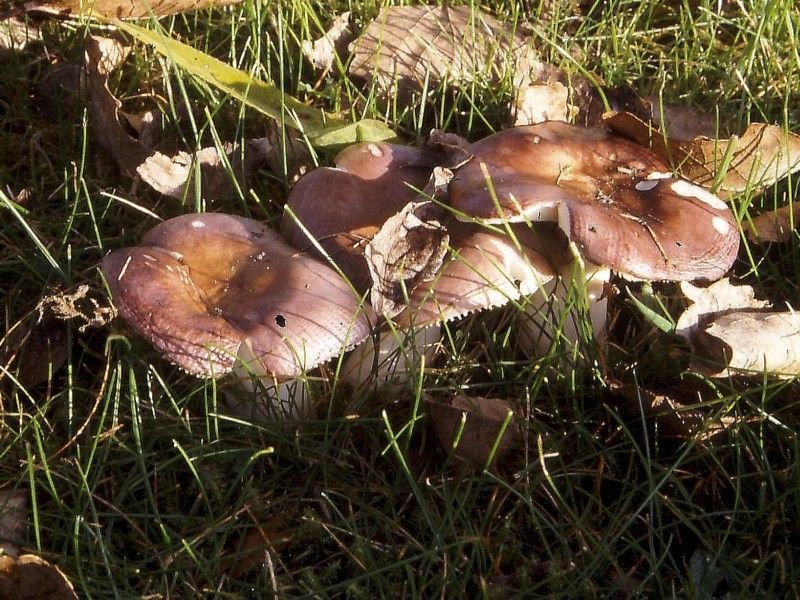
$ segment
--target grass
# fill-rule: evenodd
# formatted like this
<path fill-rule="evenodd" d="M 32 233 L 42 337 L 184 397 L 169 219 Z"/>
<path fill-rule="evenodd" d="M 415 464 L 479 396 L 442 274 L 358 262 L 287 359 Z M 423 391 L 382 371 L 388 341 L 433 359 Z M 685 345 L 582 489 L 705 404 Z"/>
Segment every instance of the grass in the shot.
<path fill-rule="evenodd" d="M 277 222 L 288 185 L 282 174 L 262 173 L 250 190 L 207 207 L 194 189 L 182 203 L 131 183 L 96 148 L 72 77 L 62 86 L 44 86 L 50 63 L 78 64 L 84 34 L 95 25 L 71 20 L 44 24 L 44 41 L 0 57 L 0 293 L 6 330 L 0 400 L 0 490 L 27 497 L 28 524 L 24 547 L 60 566 L 84 597 L 458 597 L 747 597 L 798 596 L 800 457 L 797 382 L 763 378 L 707 380 L 686 370 L 687 348 L 656 329 L 621 293 L 606 373 L 624 384 L 657 390 L 686 390 L 706 425 L 725 415 L 730 426 L 712 438 L 679 437 L 607 386 L 590 347 L 580 349 L 590 358 L 569 369 L 564 346 L 535 361 L 523 360 L 514 348 L 515 309 L 467 318 L 447 333 L 444 356 L 424 371 L 419 388 L 396 386 L 355 394 L 339 385 L 325 397 L 327 418 L 269 427 L 224 414 L 225 383 L 193 379 L 167 363 L 119 322 L 83 328 L 89 318 L 109 303 L 97 266 L 105 252 L 135 242 L 156 220 L 206 208 Z M 735 132 L 751 120 L 800 128 L 798 14 L 790 0 L 734 4 L 722 13 L 711 2 L 599 2 L 574 9 L 565 2 L 538 25 L 543 58 L 572 72 L 580 65 L 607 80 L 714 113 Z M 163 19 L 161 26 L 194 47 L 279 84 L 290 95 L 356 116 L 384 116 L 413 141 L 434 126 L 475 139 L 504 125 L 510 88 L 485 84 L 431 90 L 425 104 L 379 106 L 369 85 L 362 89 L 336 69 L 322 81 L 300 57 L 300 40 L 316 37 L 337 10 L 351 9 L 360 25 L 376 14 L 377 3 L 246 2 L 239 5 Z M 191 151 L 220 139 L 240 141 L 263 135 L 263 117 L 163 63 L 146 46 L 136 45 L 126 67 L 112 78 L 111 87 L 131 108 L 154 102 L 162 112 L 166 144 Z M 522 445 L 492 471 L 461 465 L 443 451 L 422 408 L 422 392 L 511 397 L 524 414 Z M 796 236 L 788 244 L 742 252 L 733 273 L 776 302 L 794 302 L 800 245 Z M 741 219 L 797 196 L 797 179 L 736 200 Z M 67 321 L 36 309 L 45 298 L 73 292 L 84 283 L 90 288 Z M 501 17 L 518 18 L 513 2 L 482 5 Z M 672 311 L 674 286 L 663 285 L 655 292 Z M 653 308 L 647 293 L 630 286 L 642 302 Z M 526 9 L 537 16 L 546 9 L 530 1 Z"/>

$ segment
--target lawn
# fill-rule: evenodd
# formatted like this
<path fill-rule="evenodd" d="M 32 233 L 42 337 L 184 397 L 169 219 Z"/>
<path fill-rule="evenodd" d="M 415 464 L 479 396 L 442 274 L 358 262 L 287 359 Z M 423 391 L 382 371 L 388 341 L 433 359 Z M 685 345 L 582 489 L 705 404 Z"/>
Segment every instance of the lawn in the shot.
<path fill-rule="evenodd" d="M 795 380 L 760 375 L 708 378 L 691 369 L 687 343 L 656 326 L 681 313 L 677 284 L 614 281 L 608 346 L 598 349 L 589 335 L 574 345 L 561 341 L 532 361 L 519 354 L 515 334 L 519 306 L 480 313 L 449 325 L 437 358 L 408 382 L 354 389 L 336 382 L 335 365 L 309 374 L 319 393 L 316 414 L 299 422 L 258 423 L 225 412 L 231 381 L 194 378 L 168 362 L 120 319 L 110 319 L 112 302 L 98 265 L 107 252 L 136 243 L 158 220 L 207 210 L 247 216 L 278 227 L 292 176 L 289 161 L 260 170 L 249 183 L 210 203 L 194 185 L 181 200 L 161 194 L 123 173 L 99 144 L 88 111 L 81 67 L 86 34 L 109 35 L 111 26 L 74 17 L 44 20 L 29 14 L 28 21 L 41 26 L 41 38 L 22 49 L 0 52 L 0 285 L 5 331 L 0 346 L 0 498 L 24 499 L 24 515 L 15 512 L 18 546 L 60 567 L 82 598 L 411 597 L 792 597 L 800 595 L 800 388 Z M 792 0 L 743 2 L 542 2 L 490 2 L 480 6 L 511 26 L 530 23 L 541 58 L 573 75 L 592 72 L 612 88 L 622 87 L 711 114 L 730 133 L 757 121 L 800 132 L 800 13 Z M 246 1 L 226 7 L 138 21 L 277 86 L 312 106 L 385 121 L 408 143 L 419 143 L 433 127 L 474 140 L 506 127 L 513 90 L 508 80 L 432 85 L 421 98 L 380 100 L 374 84 L 351 81 L 340 63 L 323 75 L 302 57 L 301 42 L 318 38 L 337 14 L 349 9 L 358 28 L 378 14 L 380 2 Z M 263 137 L 268 117 L 171 64 L 145 43 L 132 42 L 131 56 L 108 80 L 127 112 L 155 108 L 160 122 L 159 147 L 168 153 Z M 486 470 L 449 455 L 437 437 L 427 403 L 456 393 L 511 401 L 521 433 L 511 453 Z M 753 245 L 744 240 L 730 279 L 753 286 L 760 298 L 797 307 L 800 240 L 795 233 L 785 244 Z M 730 198 L 738 223 L 798 197 L 797 177 Z M 684 429 L 645 410 L 649 393 L 679 399 L 693 423 Z M 316 157 L 328 165 L 334 152 L 325 148 Z"/>

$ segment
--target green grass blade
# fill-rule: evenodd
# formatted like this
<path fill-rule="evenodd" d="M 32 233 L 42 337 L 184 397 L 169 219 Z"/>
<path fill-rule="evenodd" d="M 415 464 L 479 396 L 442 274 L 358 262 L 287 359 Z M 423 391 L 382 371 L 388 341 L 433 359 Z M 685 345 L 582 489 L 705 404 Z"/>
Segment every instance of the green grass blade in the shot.
<path fill-rule="evenodd" d="M 316 147 L 333 148 L 363 141 L 384 141 L 396 139 L 396 134 L 389 126 L 375 119 L 364 119 L 356 123 L 350 123 L 339 115 L 327 113 L 320 109 L 314 108 L 283 92 L 274 84 L 260 80 L 213 57 L 169 37 L 130 23 L 118 22 L 117 27 L 143 42 L 151 45 L 175 64 L 197 77 L 238 99 L 247 105 L 297 130 L 304 132 Z"/>

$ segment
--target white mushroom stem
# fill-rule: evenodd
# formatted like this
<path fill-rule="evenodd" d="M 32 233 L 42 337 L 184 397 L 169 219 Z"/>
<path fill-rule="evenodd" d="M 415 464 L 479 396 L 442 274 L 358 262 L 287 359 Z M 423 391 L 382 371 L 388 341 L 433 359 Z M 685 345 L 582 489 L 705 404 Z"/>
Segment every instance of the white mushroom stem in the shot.
<path fill-rule="evenodd" d="M 566 267 L 557 279 L 550 281 L 530 296 L 518 328 L 518 342 L 521 350 L 528 356 L 542 356 L 548 352 L 555 338 L 559 337 L 573 345 L 578 344 L 582 337 L 581 333 L 584 314 L 588 313 L 593 335 L 598 342 L 604 338 L 607 315 L 607 300 L 604 294 L 605 285 L 610 279 L 610 269 L 577 259 L 573 264 Z M 586 306 L 586 313 L 576 309 L 581 305 Z"/>
<path fill-rule="evenodd" d="M 382 383 L 392 380 L 401 383 L 408 381 L 412 374 L 420 369 L 423 356 L 425 364 L 432 362 L 441 340 L 441 327 L 438 322 L 431 325 L 403 330 L 392 330 L 381 333 L 377 341 L 371 338 L 364 341 L 353 350 L 345 360 L 339 375 L 339 380 L 358 386 L 370 381 Z"/>
<path fill-rule="evenodd" d="M 304 376 L 281 381 L 274 376 L 266 372 L 260 360 L 256 358 L 250 345 L 247 341 L 241 344 L 233 371 L 241 386 L 241 394 L 228 393 L 226 397 L 230 410 L 238 416 L 262 423 L 271 423 L 286 420 L 291 421 L 300 420 L 313 416 L 314 405 L 308 387 L 308 381 Z"/>

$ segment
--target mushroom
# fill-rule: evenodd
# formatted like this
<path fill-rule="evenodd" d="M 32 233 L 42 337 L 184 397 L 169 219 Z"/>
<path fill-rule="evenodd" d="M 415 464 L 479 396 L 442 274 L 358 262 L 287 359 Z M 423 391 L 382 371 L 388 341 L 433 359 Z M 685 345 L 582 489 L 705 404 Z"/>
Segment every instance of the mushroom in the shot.
<path fill-rule="evenodd" d="M 738 229 L 732 213 L 724 202 L 709 192 L 685 180 L 673 176 L 668 165 L 646 148 L 598 129 L 585 128 L 561 122 L 546 122 L 535 125 L 510 129 L 471 144 L 472 159 L 456 171 L 450 186 L 450 201 L 456 213 L 490 223 L 551 221 L 558 223 L 569 241 L 574 244 L 598 287 L 613 271 L 629 279 L 658 280 L 713 280 L 723 276 L 735 260 L 739 243 Z"/>
<path fill-rule="evenodd" d="M 280 236 L 261 223 L 241 217 L 211 213 L 180 216 L 157 225 L 144 236 L 140 246 L 120 249 L 104 257 L 102 268 L 122 318 L 163 353 L 166 358 L 192 374 L 203 377 L 218 377 L 235 370 L 240 378 L 250 371 L 278 393 L 271 405 L 283 412 L 301 412 L 305 407 L 287 407 L 286 390 L 277 385 L 296 378 L 365 339 L 371 330 L 368 314 L 348 284 L 331 268 L 287 245 Z"/>
<path fill-rule="evenodd" d="M 333 262 L 348 278 L 357 290 L 364 292 L 370 288 L 371 280 L 364 254 L 364 248 L 387 219 L 417 197 L 417 191 L 423 188 L 428 181 L 435 162 L 432 152 L 413 147 L 384 143 L 362 143 L 346 148 L 334 158 L 335 168 L 327 167 L 317 168 L 301 178 L 291 191 L 287 200 L 282 226 L 283 237 L 293 246 Z"/>
<path fill-rule="evenodd" d="M 360 294 L 366 295 L 373 283 L 364 253 L 367 245 L 387 220 L 416 199 L 429 180 L 439 155 L 430 149 L 384 143 L 364 143 L 347 147 L 334 158 L 335 167 L 318 168 L 303 177 L 290 192 L 282 225 L 283 236 L 295 247 L 306 250 L 335 264 Z M 378 382 L 394 377 L 402 378 L 423 354 L 429 361 L 441 336 L 438 328 L 431 327 L 420 330 L 405 328 L 398 330 L 385 325 L 377 335 L 380 341 L 367 340 L 352 352 L 339 375 L 342 380 L 358 386 L 373 375 Z"/>
<path fill-rule="evenodd" d="M 562 241 L 554 229 L 545 227 L 534 229 L 524 224 L 510 225 L 508 231 L 488 228 L 451 219 L 447 224 L 450 240 L 448 255 L 434 278 L 409 290 L 408 307 L 396 317 L 391 330 L 381 335 L 377 344 L 367 341 L 355 349 L 346 359 L 340 376 L 349 381 L 360 382 L 376 363 L 378 380 L 405 374 L 408 370 L 418 368 L 419 360 L 411 360 L 398 351 L 406 340 L 396 332 L 414 337 L 418 350 L 411 358 L 424 355 L 428 362 L 441 337 L 439 325 L 480 311 L 496 308 L 534 293 L 555 278 L 567 259 Z"/>

